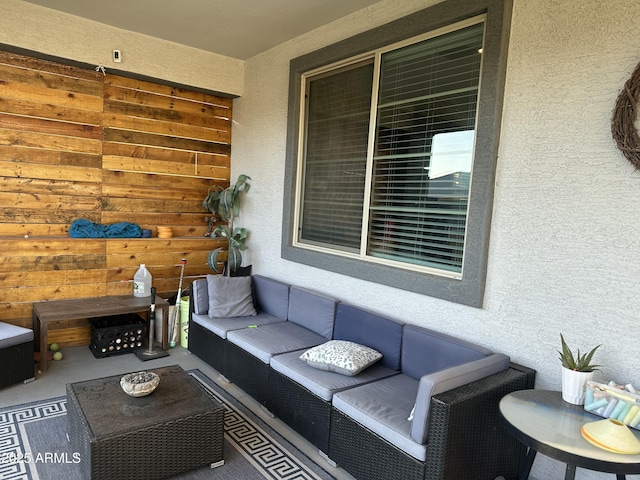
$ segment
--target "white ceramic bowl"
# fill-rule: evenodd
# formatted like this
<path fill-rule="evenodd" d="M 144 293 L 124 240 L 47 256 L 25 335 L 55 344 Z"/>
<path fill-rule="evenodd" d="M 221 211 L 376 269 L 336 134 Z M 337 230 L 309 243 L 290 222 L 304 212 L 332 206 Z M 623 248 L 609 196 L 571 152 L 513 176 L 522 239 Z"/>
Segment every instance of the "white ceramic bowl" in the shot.
<path fill-rule="evenodd" d="M 140 397 L 148 395 L 154 391 L 160 382 L 160 377 L 156 374 L 152 372 L 143 372 L 132 373 L 125 375 L 121 378 L 120 384 L 124 392 L 129 395 L 135 397 Z"/>

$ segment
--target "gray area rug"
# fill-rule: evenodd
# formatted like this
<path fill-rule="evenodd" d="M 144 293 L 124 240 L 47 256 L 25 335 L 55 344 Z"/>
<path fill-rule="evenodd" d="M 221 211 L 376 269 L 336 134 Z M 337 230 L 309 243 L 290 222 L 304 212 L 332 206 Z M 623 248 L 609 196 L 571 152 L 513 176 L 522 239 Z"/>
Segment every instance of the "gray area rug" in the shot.
<path fill-rule="evenodd" d="M 198 370 L 187 372 L 225 407 L 225 424 L 224 465 L 216 468 L 202 467 L 171 478 L 175 480 L 256 480 L 260 479 L 285 480 L 329 480 L 334 478 L 311 460 Z M 78 462 L 82 461 L 78 453 L 73 452 L 67 439 L 66 404 L 65 396 L 52 399 L 0 409 L 0 479 L 23 480 L 89 480 L 81 477 Z"/>

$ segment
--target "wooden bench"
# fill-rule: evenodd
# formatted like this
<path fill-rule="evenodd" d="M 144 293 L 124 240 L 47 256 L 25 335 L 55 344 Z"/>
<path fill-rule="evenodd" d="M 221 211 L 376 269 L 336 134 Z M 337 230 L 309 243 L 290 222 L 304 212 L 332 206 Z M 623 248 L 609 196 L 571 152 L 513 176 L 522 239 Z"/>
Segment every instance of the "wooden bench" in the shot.
<path fill-rule="evenodd" d="M 134 313 L 146 313 L 147 322 L 149 319 L 150 303 L 151 297 L 136 297 L 132 295 L 96 297 L 78 299 L 45 301 L 34 303 L 32 317 L 36 351 L 40 352 L 40 371 L 44 372 L 48 370 L 47 352 L 48 323 L 57 321 L 102 317 Z M 162 309 L 162 319 L 163 324 L 162 347 L 165 351 L 168 347 L 168 310 L 169 304 L 166 300 L 156 297 L 156 310 Z"/>

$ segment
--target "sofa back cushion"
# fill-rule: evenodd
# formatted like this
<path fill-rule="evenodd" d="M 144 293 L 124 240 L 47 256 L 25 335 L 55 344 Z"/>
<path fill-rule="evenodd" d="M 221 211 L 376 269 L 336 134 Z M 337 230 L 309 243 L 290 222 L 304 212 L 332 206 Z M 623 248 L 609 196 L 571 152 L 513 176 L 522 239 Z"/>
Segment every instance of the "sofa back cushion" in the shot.
<path fill-rule="evenodd" d="M 252 275 L 253 284 L 254 304 L 258 310 L 269 314 L 283 320 L 287 320 L 289 297 L 289 285 L 283 282 L 271 278 L 258 275 Z"/>
<path fill-rule="evenodd" d="M 337 302 L 334 298 L 306 289 L 292 286 L 289 291 L 288 321 L 295 323 L 328 339 L 332 339 Z"/>
<path fill-rule="evenodd" d="M 402 351 L 402 372 L 417 380 L 424 375 L 440 371 L 447 368 L 483 358 L 491 354 L 490 350 L 462 340 L 415 325 L 405 325 L 403 330 Z"/>
<path fill-rule="evenodd" d="M 418 382 L 418 389 L 410 433 L 412 438 L 418 443 L 426 444 L 431 424 L 430 417 L 431 398 L 436 395 L 471 383 L 509 368 L 509 357 L 499 353 L 485 356 L 480 359 L 475 360 L 423 376 Z M 467 391 L 479 393 L 481 389 L 471 389 Z"/>
<path fill-rule="evenodd" d="M 192 282 L 191 290 L 191 294 L 193 298 L 193 303 L 194 313 L 198 315 L 207 315 L 209 307 L 208 292 L 208 283 L 206 279 L 197 279 Z"/>
<path fill-rule="evenodd" d="M 253 303 L 257 309 L 279 318 L 283 321 L 287 319 L 289 292 L 289 285 L 274 279 L 258 275 L 253 275 L 252 280 Z M 198 279 L 192 282 L 191 293 L 193 297 L 194 313 L 200 315 L 207 315 L 209 308 L 208 284 L 207 279 Z"/>
<path fill-rule="evenodd" d="M 338 303 L 333 338 L 337 340 L 346 340 L 370 347 L 383 354 L 380 364 L 393 370 L 400 370 L 400 365 L 403 324 L 369 311 L 343 303 Z"/>
<path fill-rule="evenodd" d="M 208 316 L 212 318 L 232 318 L 248 316 L 255 316 L 257 313 L 253 302 L 252 281 L 250 277 L 242 276 L 233 277 L 222 275 L 207 275 L 208 291 L 209 303 Z"/>

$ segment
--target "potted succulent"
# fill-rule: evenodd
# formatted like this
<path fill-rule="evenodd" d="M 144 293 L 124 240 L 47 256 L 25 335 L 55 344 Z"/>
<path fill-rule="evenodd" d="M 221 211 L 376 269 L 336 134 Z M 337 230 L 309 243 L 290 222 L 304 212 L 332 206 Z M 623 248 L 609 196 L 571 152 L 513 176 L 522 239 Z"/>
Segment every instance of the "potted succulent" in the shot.
<path fill-rule="evenodd" d="M 561 342 L 562 350 L 558 351 L 562 365 L 562 399 L 573 404 L 580 405 L 584 404 L 585 388 L 587 381 L 591 380 L 595 372 L 600 366 L 591 363 L 596 350 L 602 345 L 598 345 L 586 353 L 581 353 L 578 349 L 575 357 L 561 333 Z"/>
<path fill-rule="evenodd" d="M 207 195 L 203 202 L 203 206 L 216 216 L 227 222 L 227 225 L 218 225 L 211 234 L 212 237 L 227 238 L 227 248 L 220 247 L 211 251 L 208 256 L 208 266 L 218 273 L 221 273 L 218 267 L 218 259 L 222 251 L 228 251 L 224 271 L 228 277 L 241 268 L 242 260 L 242 252 L 247 249 L 246 241 L 248 233 L 246 229 L 234 226 L 234 219 L 239 216 L 241 204 L 242 192 L 247 193 L 251 187 L 248 181 L 250 177 L 241 173 L 235 183 L 226 188 L 216 185 L 210 187 Z"/>

